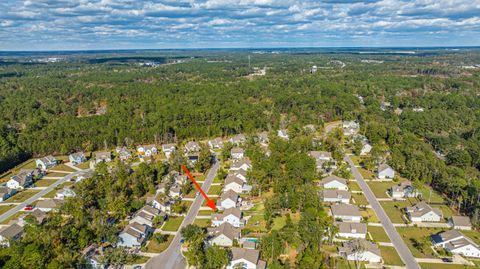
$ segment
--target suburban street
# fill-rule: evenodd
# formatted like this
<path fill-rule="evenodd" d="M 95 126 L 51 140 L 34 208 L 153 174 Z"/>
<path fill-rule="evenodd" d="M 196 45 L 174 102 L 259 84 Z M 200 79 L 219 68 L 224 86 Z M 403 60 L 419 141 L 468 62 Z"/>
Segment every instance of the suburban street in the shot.
<path fill-rule="evenodd" d="M 0 216 L 0 222 L 2 222 L 15 214 L 19 211 L 23 209 L 26 205 L 31 204 L 54 189 L 58 186 L 68 181 L 74 177 L 80 174 L 87 172 L 88 172 L 92 169 L 88 169 L 80 171 L 68 174 L 51 185 L 47 187 L 23 202 L 22 202 Z"/>
<path fill-rule="evenodd" d="M 393 224 L 376 198 L 374 194 L 348 155 L 345 155 L 344 160 L 350 165 L 352 173 L 366 197 L 369 203 L 376 214 L 391 241 L 400 257 L 408 269 L 420 269 L 419 265 L 405 243 L 396 230 Z"/>
<path fill-rule="evenodd" d="M 189 210 L 187 214 L 170 245 L 165 251 L 158 255 L 150 259 L 146 264 L 145 268 L 149 268 L 156 269 L 160 268 L 177 269 L 183 269 L 186 267 L 186 263 L 182 255 L 180 250 L 182 243 L 180 242 L 181 238 L 180 231 L 183 227 L 193 223 L 197 214 L 201 207 L 204 201 L 204 197 L 202 195 L 198 195 Z M 209 171 L 201 188 L 207 193 L 215 177 L 220 166 L 220 162 L 215 159 L 215 163 Z"/>

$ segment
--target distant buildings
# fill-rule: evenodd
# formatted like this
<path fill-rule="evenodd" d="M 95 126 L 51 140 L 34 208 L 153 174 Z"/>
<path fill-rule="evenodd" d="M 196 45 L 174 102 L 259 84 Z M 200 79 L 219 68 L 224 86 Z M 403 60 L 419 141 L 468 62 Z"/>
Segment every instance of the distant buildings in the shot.
<path fill-rule="evenodd" d="M 164 153 L 167 159 L 169 159 L 172 153 L 175 152 L 176 148 L 175 144 L 163 144 L 162 146 L 162 150 Z"/>
<path fill-rule="evenodd" d="M 111 152 L 109 151 L 105 151 L 101 152 L 96 152 L 95 155 L 95 164 L 97 164 L 103 162 L 110 162 L 112 161 Z"/>
<path fill-rule="evenodd" d="M 46 170 L 58 164 L 58 161 L 52 156 L 50 155 L 36 160 L 36 167 L 37 167 L 43 170 Z"/>
<path fill-rule="evenodd" d="M 211 149 L 219 149 L 223 148 L 224 144 L 222 139 L 218 137 L 219 138 L 212 139 L 214 140 L 210 140 L 209 139 L 208 144 Z"/>
<path fill-rule="evenodd" d="M 83 152 L 77 152 L 69 155 L 69 160 L 71 164 L 76 165 L 83 163 L 86 161 L 86 158 Z"/>

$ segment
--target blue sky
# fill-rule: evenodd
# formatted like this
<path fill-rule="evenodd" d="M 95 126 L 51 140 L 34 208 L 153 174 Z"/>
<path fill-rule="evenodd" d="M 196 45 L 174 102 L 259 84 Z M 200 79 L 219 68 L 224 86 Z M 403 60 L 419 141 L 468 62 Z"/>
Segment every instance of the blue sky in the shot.
<path fill-rule="evenodd" d="M 135 0 L 0 0 L 0 50 L 63 50 L 86 49 L 173 48 L 279 47 L 381 46 L 471 46 L 480 45 L 480 0 L 423 0 L 407 1 L 309 0 L 162 0 L 141 1 Z"/>

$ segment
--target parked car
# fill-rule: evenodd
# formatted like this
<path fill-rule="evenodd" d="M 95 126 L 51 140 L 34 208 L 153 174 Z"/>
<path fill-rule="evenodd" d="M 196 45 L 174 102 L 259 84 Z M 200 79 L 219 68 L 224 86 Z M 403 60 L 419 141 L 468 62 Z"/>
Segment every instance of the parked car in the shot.
<path fill-rule="evenodd" d="M 34 206 L 32 205 L 26 205 L 24 208 L 25 211 L 30 211 L 34 209 Z"/>

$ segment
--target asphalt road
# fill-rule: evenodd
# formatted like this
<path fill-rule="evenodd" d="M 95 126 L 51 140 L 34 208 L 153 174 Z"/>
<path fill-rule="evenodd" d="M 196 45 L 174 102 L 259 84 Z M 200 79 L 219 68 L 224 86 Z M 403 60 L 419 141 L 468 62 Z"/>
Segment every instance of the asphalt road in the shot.
<path fill-rule="evenodd" d="M 181 253 L 181 237 L 180 232 L 177 232 L 173 240 L 170 245 L 165 251 L 158 255 L 152 258 L 146 263 L 145 268 L 150 269 L 186 269 L 186 263 Z M 193 223 L 198 212 L 204 201 L 204 197 L 202 195 L 198 195 L 189 210 L 178 231 L 180 231 L 183 227 Z M 220 164 L 217 160 L 208 173 L 206 177 L 202 186 L 202 189 L 207 193 L 217 173 Z"/>
<path fill-rule="evenodd" d="M 354 176 L 372 208 L 375 212 L 382 225 L 400 257 L 408 269 L 420 269 L 419 265 L 405 243 L 396 230 L 391 221 L 378 201 L 368 185 L 348 155 L 345 155 L 344 160 L 349 163 L 352 173 Z"/>
<path fill-rule="evenodd" d="M 26 205 L 31 204 L 37 200 L 51 191 L 58 186 L 68 181 L 77 175 L 81 174 L 82 173 L 90 171 L 92 169 L 88 169 L 86 170 L 78 171 L 67 175 L 64 177 L 58 180 L 54 183 L 28 199 L 1 215 L 0 216 L 0 222 L 2 222 L 15 214 L 19 211 L 23 209 Z"/>

